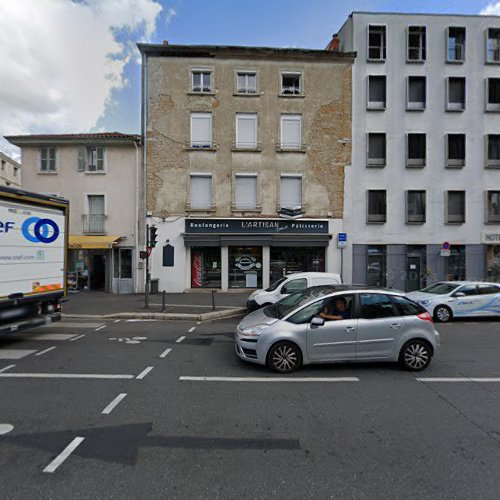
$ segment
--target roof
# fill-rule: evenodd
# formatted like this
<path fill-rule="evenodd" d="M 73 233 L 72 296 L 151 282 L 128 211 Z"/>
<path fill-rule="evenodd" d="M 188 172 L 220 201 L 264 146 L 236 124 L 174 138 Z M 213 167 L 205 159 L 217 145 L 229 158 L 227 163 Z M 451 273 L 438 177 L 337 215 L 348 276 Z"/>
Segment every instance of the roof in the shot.
<path fill-rule="evenodd" d="M 249 46 L 213 45 L 188 45 L 150 44 L 138 43 L 137 46 L 142 54 L 150 56 L 171 57 L 212 58 L 237 58 L 260 59 L 301 59 L 330 62 L 353 62 L 356 56 L 356 52 L 336 52 L 317 49 L 265 47 Z"/>
<path fill-rule="evenodd" d="M 350 16 L 354 15 L 368 15 L 399 16 L 418 17 L 425 16 L 448 17 L 466 17 L 464 18 L 475 17 L 479 18 L 488 17 L 493 18 L 500 19 L 500 16 L 496 15 L 474 14 L 446 13 L 411 12 L 392 12 L 380 11 L 376 12 L 372 11 L 352 11 Z"/>
<path fill-rule="evenodd" d="M 105 142 L 122 143 L 120 144 L 139 142 L 141 141 L 141 136 L 137 134 L 127 134 L 118 132 L 85 133 L 61 134 L 42 134 L 20 135 L 5 136 L 5 139 L 17 146 L 25 144 L 50 143 L 74 143 Z"/>
<path fill-rule="evenodd" d="M 21 164 L 8 155 L 0 151 L 0 158 L 14 165 L 15 167 L 20 168 L 21 166 Z"/>

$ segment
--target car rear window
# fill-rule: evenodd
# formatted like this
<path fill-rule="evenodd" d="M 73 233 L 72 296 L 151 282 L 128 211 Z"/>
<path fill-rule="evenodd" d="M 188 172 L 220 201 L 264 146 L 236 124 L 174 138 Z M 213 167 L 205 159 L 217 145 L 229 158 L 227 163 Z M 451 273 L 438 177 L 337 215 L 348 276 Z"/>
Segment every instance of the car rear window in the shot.
<path fill-rule="evenodd" d="M 417 315 L 425 312 L 426 310 L 421 306 L 404 297 L 398 296 L 391 296 L 391 300 L 395 305 L 397 309 L 402 316 L 408 316 Z"/>
<path fill-rule="evenodd" d="M 384 294 L 373 294 L 360 294 L 360 317 L 364 319 L 372 319 L 392 317 L 397 315 L 394 305 L 389 296 Z"/>
<path fill-rule="evenodd" d="M 492 285 L 480 285 L 478 286 L 479 290 L 479 294 L 483 295 L 500 293 L 500 289 L 498 286 Z"/>

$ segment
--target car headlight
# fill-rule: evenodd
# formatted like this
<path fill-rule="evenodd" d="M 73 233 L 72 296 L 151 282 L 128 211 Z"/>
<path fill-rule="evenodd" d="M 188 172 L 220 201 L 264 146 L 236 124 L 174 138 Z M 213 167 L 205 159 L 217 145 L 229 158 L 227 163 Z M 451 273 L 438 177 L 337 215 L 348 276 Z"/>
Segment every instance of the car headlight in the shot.
<path fill-rule="evenodd" d="M 254 325 L 256 326 L 249 327 L 241 330 L 240 333 L 243 336 L 260 336 L 262 332 L 268 325 Z"/>
<path fill-rule="evenodd" d="M 424 306 L 426 306 L 430 304 L 432 302 L 429 300 L 420 300 L 419 303 L 420 304 Z"/>

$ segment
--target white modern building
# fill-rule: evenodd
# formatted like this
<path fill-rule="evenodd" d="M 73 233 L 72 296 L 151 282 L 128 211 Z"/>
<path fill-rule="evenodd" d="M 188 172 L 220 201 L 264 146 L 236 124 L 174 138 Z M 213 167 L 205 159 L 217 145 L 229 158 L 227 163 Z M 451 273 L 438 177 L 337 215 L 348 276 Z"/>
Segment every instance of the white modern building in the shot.
<path fill-rule="evenodd" d="M 353 137 L 352 166 L 346 169 L 344 226 L 349 241 L 344 260 L 344 279 L 348 281 L 391 286 L 412 291 L 429 281 L 451 277 L 458 279 L 500 279 L 500 18 L 492 16 L 433 15 L 353 12 L 338 32 L 338 51 L 357 53 L 353 68 Z"/>

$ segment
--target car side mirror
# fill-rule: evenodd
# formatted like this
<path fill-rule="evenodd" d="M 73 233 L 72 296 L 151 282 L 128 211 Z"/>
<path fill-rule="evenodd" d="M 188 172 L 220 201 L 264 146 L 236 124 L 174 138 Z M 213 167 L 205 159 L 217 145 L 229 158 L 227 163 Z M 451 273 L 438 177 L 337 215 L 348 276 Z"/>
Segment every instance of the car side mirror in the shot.
<path fill-rule="evenodd" d="M 289 293 L 287 289 L 286 285 L 282 287 L 281 292 L 283 294 Z"/>
<path fill-rule="evenodd" d="M 457 292 L 452 296 L 457 297 L 464 297 L 466 296 L 465 293 L 461 292 Z"/>
<path fill-rule="evenodd" d="M 313 317 L 311 321 L 311 326 L 317 326 L 315 327 L 323 326 L 325 323 L 325 319 L 320 317 Z"/>

